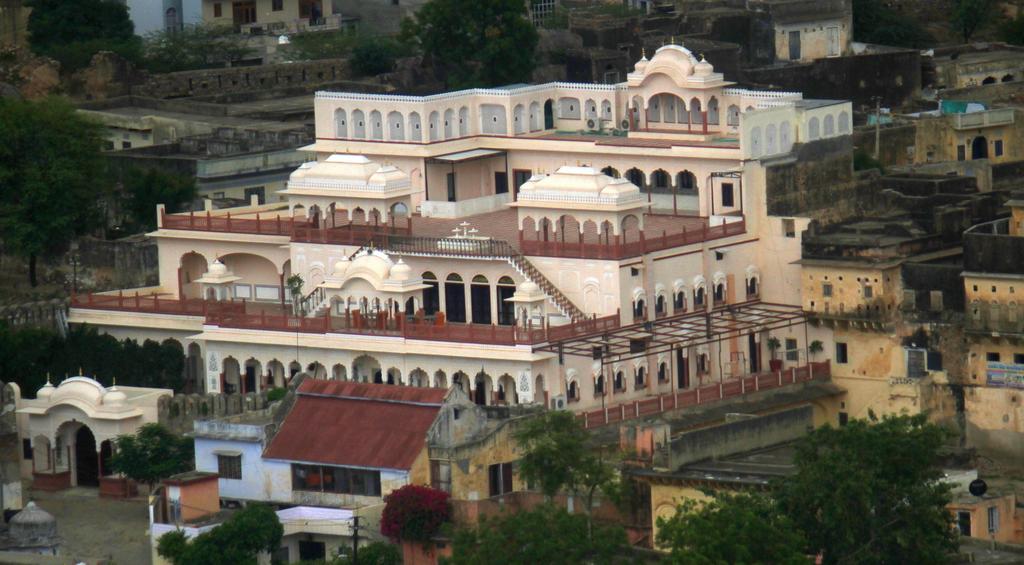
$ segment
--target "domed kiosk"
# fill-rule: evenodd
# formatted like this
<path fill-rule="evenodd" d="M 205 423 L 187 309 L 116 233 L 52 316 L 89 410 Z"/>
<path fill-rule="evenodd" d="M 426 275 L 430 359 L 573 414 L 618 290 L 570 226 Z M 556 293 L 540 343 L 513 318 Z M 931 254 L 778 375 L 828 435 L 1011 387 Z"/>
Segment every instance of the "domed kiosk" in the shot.
<path fill-rule="evenodd" d="M 31 441 L 33 488 L 46 491 L 60 490 L 74 486 L 99 487 L 101 496 L 128 496 L 132 487 L 124 478 L 110 474 L 109 461 L 114 449 L 113 440 L 119 435 L 135 433 L 143 424 L 159 422 L 158 403 L 162 396 L 173 396 L 173 390 L 156 388 L 105 386 L 94 379 L 82 374 L 65 379 L 55 386 L 49 381 L 37 391 L 35 399 L 21 399 L 18 404 L 17 414 L 27 416 L 26 438 Z"/>
<path fill-rule="evenodd" d="M 11 518 L 6 531 L 0 533 L 0 551 L 14 553 L 19 553 L 41 555 L 59 555 L 60 539 L 58 535 L 56 519 L 50 514 L 30 500 L 23 509 Z"/>

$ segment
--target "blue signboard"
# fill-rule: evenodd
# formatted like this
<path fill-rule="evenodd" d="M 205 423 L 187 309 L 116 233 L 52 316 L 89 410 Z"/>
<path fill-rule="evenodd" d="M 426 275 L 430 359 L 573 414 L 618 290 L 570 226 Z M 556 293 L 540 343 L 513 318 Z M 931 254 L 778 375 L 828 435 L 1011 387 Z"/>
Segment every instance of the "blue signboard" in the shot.
<path fill-rule="evenodd" d="M 998 387 L 1017 388 L 1024 389 L 1024 365 L 1018 364 L 988 363 L 987 368 L 987 384 L 991 387 Z"/>

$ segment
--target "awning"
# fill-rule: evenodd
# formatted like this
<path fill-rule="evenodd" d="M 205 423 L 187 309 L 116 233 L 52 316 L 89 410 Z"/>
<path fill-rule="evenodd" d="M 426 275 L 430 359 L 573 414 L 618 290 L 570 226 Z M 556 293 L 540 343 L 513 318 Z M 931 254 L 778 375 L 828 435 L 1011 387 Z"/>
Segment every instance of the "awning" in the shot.
<path fill-rule="evenodd" d="M 441 163 L 456 163 L 497 156 L 505 154 L 505 151 L 488 149 L 473 149 L 439 156 L 429 159 L 428 162 Z"/>

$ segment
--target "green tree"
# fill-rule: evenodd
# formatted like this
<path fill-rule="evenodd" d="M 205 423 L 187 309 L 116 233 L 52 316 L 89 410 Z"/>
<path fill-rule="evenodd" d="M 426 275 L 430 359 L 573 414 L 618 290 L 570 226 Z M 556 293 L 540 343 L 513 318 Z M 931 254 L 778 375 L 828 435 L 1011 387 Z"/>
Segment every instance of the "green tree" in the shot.
<path fill-rule="evenodd" d="M 393 71 L 396 59 L 400 51 L 399 45 L 392 39 L 380 37 L 372 37 L 359 42 L 352 51 L 351 65 L 354 72 L 361 76 L 374 76 Z"/>
<path fill-rule="evenodd" d="M 27 259 L 29 264 L 29 280 L 32 286 L 37 286 L 37 260 L 40 255 L 58 252 L 66 248 L 72 238 L 100 224 L 102 216 L 98 211 L 97 202 L 107 187 L 104 182 L 105 168 L 100 152 L 103 130 L 101 126 L 79 115 L 69 103 L 57 97 L 35 102 L 2 98 L 0 102 L 0 176 L 0 235 L 9 251 Z"/>
<path fill-rule="evenodd" d="M 538 41 L 538 33 L 528 18 L 526 3 L 521 0 L 428 0 L 413 17 L 402 22 L 402 36 L 404 40 L 421 48 L 443 75 L 447 86 L 460 88 L 490 86 L 529 81 L 535 65 L 535 51 Z"/>
<path fill-rule="evenodd" d="M 789 519 L 780 513 L 775 502 L 766 495 L 753 493 L 733 494 L 720 492 L 709 502 L 702 504 L 690 500 L 680 505 L 675 515 L 668 519 L 658 518 L 658 543 L 671 551 L 666 561 L 673 564 L 702 565 L 728 564 L 743 565 L 805 565 L 810 562 L 805 554 L 806 540 Z"/>
<path fill-rule="evenodd" d="M 537 484 L 545 495 L 551 497 L 564 490 L 575 496 L 583 496 L 587 522 L 591 524 L 591 513 L 595 496 L 600 491 L 608 492 L 616 487 L 616 470 L 600 453 L 593 450 L 587 445 L 589 437 L 588 432 L 581 426 L 573 413 L 566 411 L 549 411 L 523 423 L 515 433 L 515 438 L 524 451 L 519 468 L 521 477 L 531 484 Z"/>
<path fill-rule="evenodd" d="M 35 53 L 54 58 L 60 62 L 64 71 L 69 72 L 87 66 L 93 54 L 102 50 L 113 51 L 133 61 L 138 59 L 141 41 L 134 34 L 134 25 L 129 17 L 126 3 L 113 0 L 26 0 L 25 5 L 31 8 L 27 25 L 30 46 Z"/>
<path fill-rule="evenodd" d="M 246 57 L 250 50 L 251 35 L 235 33 L 230 26 L 208 25 L 188 25 L 179 30 L 168 30 L 153 32 L 144 36 L 142 48 L 142 65 L 151 72 L 162 73 L 219 67 L 236 62 Z"/>
<path fill-rule="evenodd" d="M 1005 20 L 999 29 L 999 35 L 1001 40 L 1007 43 L 1015 45 L 1024 45 L 1024 13 L 1020 13 L 1016 18 Z"/>
<path fill-rule="evenodd" d="M 797 473 L 780 482 L 778 494 L 781 508 L 806 535 L 813 553 L 822 552 L 825 564 L 869 564 L 944 563 L 957 546 L 950 513 L 944 508 L 950 499 L 950 486 L 941 480 L 943 475 L 937 464 L 938 451 L 945 438 L 944 430 L 927 422 L 926 414 L 911 416 L 887 417 L 879 421 L 856 420 L 841 428 L 823 427 L 814 431 L 798 444 L 795 457 Z"/>
<path fill-rule="evenodd" d="M 881 0 L 853 0 L 853 27 L 855 40 L 863 42 L 886 45 L 916 48 L 923 48 L 933 43 L 933 39 L 916 20 L 899 14 L 889 7 Z"/>
<path fill-rule="evenodd" d="M 193 442 L 191 438 L 178 437 L 156 422 L 142 425 L 135 434 L 121 435 L 116 440 L 116 450 L 111 460 L 111 468 L 116 472 L 121 473 L 133 480 L 149 485 L 150 491 L 157 482 L 170 476 L 193 468 Z"/>
<path fill-rule="evenodd" d="M 186 539 L 183 531 L 179 530 L 165 534 L 158 540 L 157 553 L 175 565 L 256 565 L 259 552 L 271 553 L 279 547 L 283 533 L 283 528 L 274 511 L 270 506 L 263 504 L 249 504 L 218 526 L 197 536 L 190 541 Z"/>
<path fill-rule="evenodd" d="M 961 34 L 965 43 L 969 42 L 979 28 L 985 25 L 993 16 L 994 0 L 954 0 L 951 17 L 952 23 Z"/>
<path fill-rule="evenodd" d="M 165 204 L 168 213 L 179 212 L 196 197 L 197 189 L 194 177 L 167 172 L 153 167 L 148 168 L 131 168 L 122 176 L 123 192 L 128 199 L 124 205 L 125 219 L 124 223 L 130 232 L 149 231 L 156 229 L 156 205 Z"/>
<path fill-rule="evenodd" d="M 628 547 L 625 532 L 620 526 L 593 525 L 593 536 L 588 535 L 591 526 L 583 516 L 570 514 L 564 509 L 545 504 L 531 510 L 505 513 L 494 518 L 484 519 L 475 527 L 456 529 L 452 536 L 452 557 L 442 558 L 441 563 L 452 565 L 540 565 L 573 565 L 588 563 L 597 565 L 612 563 L 617 555 Z"/>

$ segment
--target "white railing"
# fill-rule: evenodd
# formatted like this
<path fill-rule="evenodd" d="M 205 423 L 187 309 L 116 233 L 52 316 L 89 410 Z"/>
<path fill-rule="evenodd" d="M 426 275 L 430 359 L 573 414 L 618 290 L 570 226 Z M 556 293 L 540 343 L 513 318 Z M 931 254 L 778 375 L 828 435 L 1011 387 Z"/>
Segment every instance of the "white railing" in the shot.
<path fill-rule="evenodd" d="M 508 97 L 545 91 L 566 91 L 613 92 L 620 89 L 620 85 L 614 84 L 599 84 L 553 82 L 514 88 L 497 88 L 487 89 L 481 88 L 469 89 L 424 96 L 377 94 L 348 92 L 318 91 L 314 95 L 318 99 L 393 102 L 423 103 L 468 98 L 475 96 L 489 96 Z"/>
<path fill-rule="evenodd" d="M 954 127 L 957 129 L 963 129 L 1013 124 L 1014 122 L 1014 110 L 1010 108 L 997 109 L 977 112 L 952 114 Z"/>
<path fill-rule="evenodd" d="M 363 192 L 368 192 L 383 193 L 408 189 L 411 185 L 411 181 L 405 180 L 387 183 L 354 182 L 319 180 L 300 180 L 298 181 L 288 181 L 287 186 L 288 190 L 295 189 L 312 189 L 353 190 Z"/>
<path fill-rule="evenodd" d="M 458 218 L 503 209 L 512 197 L 509 193 L 505 193 L 452 202 L 427 200 L 422 202 L 420 210 L 423 217 L 452 218 Z"/>

